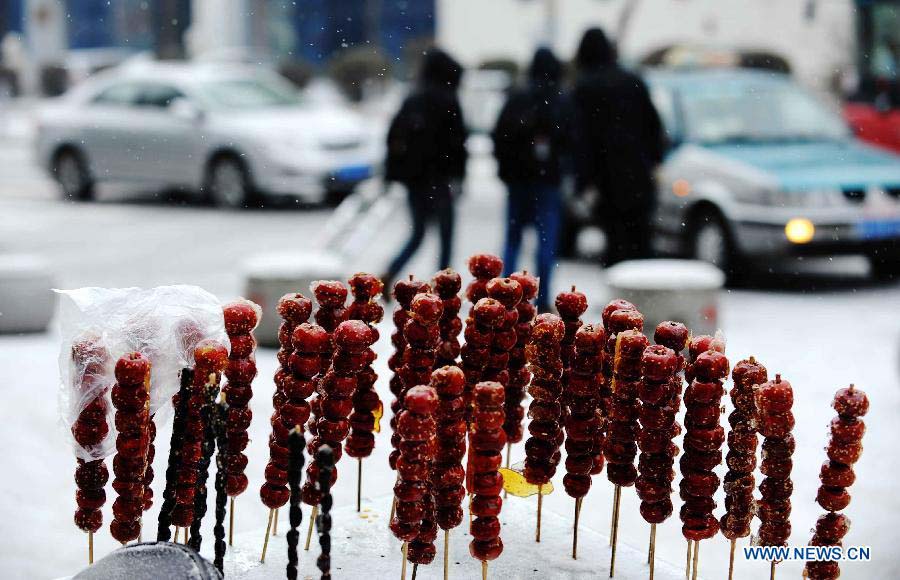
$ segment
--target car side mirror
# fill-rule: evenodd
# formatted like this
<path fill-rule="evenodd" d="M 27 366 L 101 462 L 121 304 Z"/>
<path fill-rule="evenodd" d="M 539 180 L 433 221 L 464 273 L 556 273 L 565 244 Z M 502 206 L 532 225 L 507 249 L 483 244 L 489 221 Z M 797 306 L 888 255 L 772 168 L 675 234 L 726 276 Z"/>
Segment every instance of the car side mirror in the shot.
<path fill-rule="evenodd" d="M 204 114 L 202 110 L 197 107 L 187 99 L 182 97 L 179 97 L 172 100 L 168 107 L 169 112 L 176 117 L 189 121 L 194 122 L 202 121 Z"/>

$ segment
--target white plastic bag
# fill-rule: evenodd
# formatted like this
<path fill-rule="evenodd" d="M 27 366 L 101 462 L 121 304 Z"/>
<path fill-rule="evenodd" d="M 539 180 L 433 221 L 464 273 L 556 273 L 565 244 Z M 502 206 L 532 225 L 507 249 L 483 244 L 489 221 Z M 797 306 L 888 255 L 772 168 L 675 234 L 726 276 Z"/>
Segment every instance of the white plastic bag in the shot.
<path fill-rule="evenodd" d="M 90 287 L 73 290 L 56 290 L 60 295 L 60 319 L 62 341 L 59 359 L 60 379 L 60 416 L 78 457 L 87 460 L 103 458 L 111 453 L 115 442 L 114 410 L 109 399 L 109 391 L 115 380 L 113 372 L 116 361 L 127 353 L 138 352 L 148 358 L 151 364 L 150 414 L 166 411 L 172 397 L 179 387 L 179 370 L 193 366 L 193 349 L 201 339 L 219 340 L 226 348 L 230 345 L 225 332 L 221 303 L 215 296 L 197 286 L 179 285 L 147 289 Z M 98 394 L 106 398 L 109 434 L 103 444 L 85 448 L 76 442 L 71 430 L 80 413 Z M 86 358 L 73 348 L 83 345 L 85 338 L 109 355 L 100 357 L 93 349 Z"/>

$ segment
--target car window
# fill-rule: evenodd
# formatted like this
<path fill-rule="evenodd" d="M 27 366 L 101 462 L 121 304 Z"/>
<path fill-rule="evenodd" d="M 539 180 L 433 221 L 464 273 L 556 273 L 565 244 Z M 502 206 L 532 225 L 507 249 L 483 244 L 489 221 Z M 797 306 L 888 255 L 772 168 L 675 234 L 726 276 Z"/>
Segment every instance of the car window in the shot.
<path fill-rule="evenodd" d="M 176 88 L 169 85 L 157 84 L 145 84 L 140 89 L 136 101 L 136 105 L 145 107 L 166 108 L 176 99 L 183 97 L 183 93 Z"/>
<path fill-rule="evenodd" d="M 249 109 L 298 105 L 301 101 L 299 94 L 291 86 L 268 77 L 261 75 L 257 77 L 223 79 L 204 82 L 198 85 L 198 89 L 201 95 L 213 108 L 230 109 Z"/>
<path fill-rule="evenodd" d="M 107 88 L 94 97 L 93 102 L 98 104 L 127 106 L 134 105 L 140 90 L 140 86 L 135 83 L 122 83 Z"/>
<path fill-rule="evenodd" d="M 651 87 L 650 92 L 651 99 L 664 125 L 667 135 L 670 140 L 676 137 L 678 129 L 676 119 L 675 97 L 673 93 L 670 89 L 657 86 Z"/>

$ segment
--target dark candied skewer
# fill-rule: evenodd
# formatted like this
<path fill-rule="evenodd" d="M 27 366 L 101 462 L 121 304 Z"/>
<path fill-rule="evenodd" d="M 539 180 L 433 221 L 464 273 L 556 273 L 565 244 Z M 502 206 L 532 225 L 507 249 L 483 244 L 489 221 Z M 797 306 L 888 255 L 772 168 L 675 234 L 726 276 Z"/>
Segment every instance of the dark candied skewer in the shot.
<path fill-rule="evenodd" d="M 510 467 L 511 446 L 523 440 L 523 420 L 525 412 L 522 403 L 531 380 L 531 374 L 528 370 L 525 349 L 530 337 L 531 326 L 537 313 L 534 303 L 539 287 L 539 280 L 525 271 L 512 273 L 509 277 L 518 282 L 523 290 L 522 300 L 517 304 L 518 320 L 515 327 L 516 335 L 516 345 L 511 349 L 508 367 L 509 379 L 505 389 L 505 413 L 504 430 L 507 436 L 507 449 L 506 468 Z"/>
<path fill-rule="evenodd" d="M 560 447 L 564 438 L 560 425 L 560 407 L 562 364 L 560 356 L 562 339 L 565 332 L 565 325 L 558 316 L 551 314 L 540 314 L 535 319 L 529 343 L 526 349 L 526 355 L 533 378 L 528 390 L 533 398 L 528 411 L 530 422 L 528 428 L 530 435 L 525 445 L 526 456 L 524 468 L 524 477 L 530 484 L 538 486 L 538 508 L 535 540 L 540 542 L 543 487 L 552 479 L 561 458 Z"/>
<path fill-rule="evenodd" d="M 166 483 L 163 494 L 163 500 L 158 518 L 157 541 L 169 541 L 171 537 L 171 517 L 175 504 L 175 491 L 177 475 L 180 468 L 188 400 L 190 388 L 193 382 L 194 371 L 190 368 L 183 368 L 180 374 L 180 388 L 174 400 L 174 413 L 172 433 L 166 473 Z"/>
<path fill-rule="evenodd" d="M 113 505 L 114 518 L 110 524 L 111 536 L 123 544 L 139 538 L 143 508 L 143 477 L 146 462 L 149 413 L 150 362 L 139 353 L 134 352 L 120 358 L 115 365 L 116 384 L 112 387 L 112 401 L 116 410 L 115 421 L 118 434 L 116 441 L 116 455 L 113 462 L 114 474 L 113 489 L 119 494 Z M 87 508 L 99 508 L 99 505 L 86 505 Z"/>
<path fill-rule="evenodd" d="M 318 485 L 321 496 L 321 512 L 316 518 L 316 527 L 319 535 L 320 553 L 317 559 L 317 566 L 322 573 L 321 580 L 331 580 L 331 540 L 330 533 L 332 526 L 331 510 L 333 502 L 333 498 L 330 492 L 333 479 L 333 473 L 336 468 L 334 455 L 332 449 L 326 445 L 317 450 L 315 459 L 320 468 Z"/>
<path fill-rule="evenodd" d="M 222 400 L 213 406 L 213 426 L 217 448 L 216 459 L 216 465 L 217 469 L 214 483 L 216 494 L 215 498 L 214 549 L 214 566 L 224 575 L 224 557 L 226 550 L 224 523 L 226 512 L 227 496 L 226 483 L 227 475 L 226 470 L 228 454 L 226 428 L 228 405 L 226 400 Z"/>
<path fill-rule="evenodd" d="M 599 400 L 599 386 L 602 381 L 602 356 L 606 336 L 602 327 L 589 324 L 580 327 L 576 332 L 573 345 L 574 351 L 571 363 L 568 382 L 565 387 L 568 391 L 567 401 L 571 406 L 565 423 L 566 433 L 565 447 L 567 454 L 565 463 L 566 473 L 563 482 L 566 493 L 575 499 L 575 518 L 573 528 L 573 541 L 572 558 L 577 559 L 578 523 L 582 501 L 591 488 L 591 475 L 595 454 L 593 447 L 600 422 L 597 412 Z"/>
<path fill-rule="evenodd" d="M 389 424 L 392 431 L 391 442 L 393 449 L 389 456 L 389 462 L 391 469 L 396 469 L 396 462 L 399 455 L 398 447 L 400 439 L 397 429 L 397 419 L 403 409 L 406 390 L 412 386 L 425 383 L 413 383 L 408 385 L 404 383 L 403 373 L 405 365 L 404 356 L 407 344 L 404 334 L 404 327 L 410 319 L 409 309 L 415 295 L 422 292 L 430 292 L 430 286 L 425 282 L 416 280 L 411 274 L 408 280 L 400 280 L 395 283 L 392 292 L 397 304 L 392 316 L 395 329 L 391 336 L 391 342 L 395 349 L 388 361 L 388 367 L 393 372 L 389 385 L 394 398 L 391 404 L 392 416 Z"/>
<path fill-rule="evenodd" d="M 726 495 L 725 502 L 726 512 L 720 520 L 720 528 L 724 536 L 730 540 L 729 580 L 733 577 L 734 559 L 736 540 L 749 535 L 755 507 L 753 492 L 755 485 L 754 473 L 756 465 L 756 455 L 758 440 L 756 431 L 757 415 L 754 392 L 755 387 L 764 383 L 768 380 L 766 368 L 751 357 L 737 363 L 732 371 L 733 385 L 730 395 L 734 409 L 728 418 L 731 429 L 728 433 L 726 462 L 728 469 L 723 484 Z"/>
<path fill-rule="evenodd" d="M 312 283 L 310 288 L 319 307 L 314 314 L 315 322 L 327 332 L 330 340 L 326 349 L 322 353 L 321 367 L 324 371 L 328 369 L 334 354 L 334 345 L 332 336 L 339 324 L 347 319 L 348 312 L 345 306 L 348 294 L 347 288 L 340 281 L 324 281 L 320 280 Z M 318 420 L 321 410 L 321 393 L 317 390 L 316 394 L 310 401 L 311 414 L 307 426 L 308 431 L 314 436 L 318 434 Z M 322 377 L 320 376 L 318 386 L 320 390 Z"/>
<path fill-rule="evenodd" d="M 475 518 L 469 527 L 472 538 L 469 548 L 472 557 L 482 562 L 482 577 L 486 577 L 487 563 L 499 557 L 503 549 L 503 543 L 500 537 L 501 524 L 498 517 L 502 500 L 499 495 L 503 487 L 503 477 L 498 470 L 502 462 L 501 452 L 506 444 L 506 435 L 502 428 L 504 417 L 503 407 L 505 402 L 504 386 L 497 381 L 480 382 L 474 389 L 475 407 L 471 437 L 471 454 L 470 469 L 474 472 L 473 481 L 473 514 Z"/>
<path fill-rule="evenodd" d="M 77 339 L 72 346 L 70 360 L 72 375 L 80 398 L 91 396 L 73 424 L 71 431 L 77 444 L 87 451 L 102 444 L 108 435 L 107 405 L 105 395 L 108 389 L 104 384 L 105 367 L 109 360 L 109 354 L 97 335 L 85 334 Z M 77 527 L 88 534 L 88 563 L 93 564 L 93 534 L 102 527 L 102 506 L 106 501 L 105 486 L 109 478 L 109 472 L 103 458 L 88 460 L 78 458 L 75 474 L 77 510 L 74 515 L 74 521 Z"/>
<path fill-rule="evenodd" d="M 557 310 L 565 325 L 565 333 L 561 346 L 561 357 L 563 365 L 563 376 L 562 380 L 563 390 L 561 399 L 562 421 L 565 425 L 569 412 L 569 394 L 567 386 L 571 372 L 571 366 L 575 350 L 574 345 L 576 332 L 584 324 L 580 317 L 586 312 L 588 305 L 584 294 L 577 291 L 573 284 L 570 291 L 558 293 L 555 302 Z"/>
<path fill-rule="evenodd" d="M 304 462 L 304 451 L 305 443 L 302 426 L 298 425 L 290 433 L 288 444 L 289 451 L 288 472 L 288 478 L 290 493 L 289 524 L 290 528 L 286 536 L 288 548 L 288 561 L 286 570 L 287 580 L 296 580 L 298 576 L 298 556 L 299 534 L 298 529 L 302 522 L 302 512 L 301 508 L 302 494 L 300 487 Z"/>
<path fill-rule="evenodd" d="M 830 423 L 830 439 L 826 450 L 828 459 L 822 466 L 820 473 L 821 485 L 817 494 L 817 502 L 828 512 L 817 519 L 810 546 L 839 546 L 851 526 L 848 517 L 838 512 L 846 508 L 850 501 L 850 496 L 847 490 L 855 480 L 853 466 L 860 457 L 862 450 L 862 438 L 865 432 L 865 424 L 862 418 L 868 412 L 869 402 L 865 393 L 852 384 L 847 388 L 837 390 L 832 404 L 838 415 Z M 835 580 L 841 575 L 838 561 L 807 562 L 805 571 L 810 580 Z"/>
<path fill-rule="evenodd" d="M 461 276 L 452 269 L 448 268 L 435 274 L 431 283 L 434 292 L 443 301 L 443 312 L 439 323 L 440 335 L 440 343 L 437 350 L 435 368 L 457 364 L 460 355 L 461 345 L 458 337 L 462 333 L 463 325 L 460 317 L 461 303 L 460 293 L 461 289 Z"/>

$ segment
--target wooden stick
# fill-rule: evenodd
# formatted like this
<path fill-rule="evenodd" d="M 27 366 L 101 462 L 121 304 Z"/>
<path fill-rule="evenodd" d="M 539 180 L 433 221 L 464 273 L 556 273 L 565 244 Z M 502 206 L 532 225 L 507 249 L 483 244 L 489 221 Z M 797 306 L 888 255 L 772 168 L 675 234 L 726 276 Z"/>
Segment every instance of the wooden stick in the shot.
<path fill-rule="evenodd" d="M 776 562 L 774 559 L 771 563 L 770 568 L 770 580 L 774 580 L 775 578 Z"/>
<path fill-rule="evenodd" d="M 691 563 L 692 547 L 692 541 L 687 539 L 687 545 L 685 575 L 685 580 L 690 580 L 690 574 L 691 570 L 690 567 Z"/>
<path fill-rule="evenodd" d="M 582 502 L 582 498 L 577 498 L 575 502 L 575 512 L 573 530 L 573 535 L 572 558 L 577 560 L 578 531 L 580 514 Z"/>
<path fill-rule="evenodd" d="M 273 528 L 272 534 L 273 536 L 277 536 L 278 521 L 279 513 L 280 509 L 275 509 L 274 511 Z"/>
<path fill-rule="evenodd" d="M 362 475 L 362 458 L 358 458 L 358 470 L 357 493 L 357 512 L 361 512 L 361 497 Z"/>
<path fill-rule="evenodd" d="M 542 507 L 542 496 L 543 498 L 542 489 L 543 485 L 539 483 L 538 488 L 538 496 L 537 517 L 536 538 L 536 542 L 541 542 L 541 529 Z"/>
<path fill-rule="evenodd" d="M 651 524 L 650 547 L 650 556 L 649 563 L 650 569 L 649 576 L 649 580 L 653 580 L 654 576 L 655 568 L 655 558 L 656 536 L 656 523 Z"/>
<path fill-rule="evenodd" d="M 736 539 L 731 539 L 730 544 L 729 569 L 728 576 L 728 580 L 732 580 L 733 576 L 734 566 L 735 551 L 736 545 Z"/>
<path fill-rule="evenodd" d="M 395 515 L 396 509 L 397 501 L 396 497 L 394 497 L 391 508 L 389 520 L 389 523 L 393 520 Z"/>
<path fill-rule="evenodd" d="M 692 573 L 692 580 L 697 580 L 699 564 L 699 540 L 694 540 L 694 547 Z"/>
<path fill-rule="evenodd" d="M 506 464 L 506 468 L 509 469 L 510 467 L 511 447 L 511 443 L 507 443 Z M 508 493 L 506 489 L 504 489 L 504 499 L 507 499 L 508 495 Z"/>
<path fill-rule="evenodd" d="M 174 536 L 173 543 L 177 544 L 179 539 L 180 529 L 177 525 L 175 528 L 175 532 Z"/>
<path fill-rule="evenodd" d="M 614 500 L 612 540 L 612 546 L 609 577 L 613 579 L 615 571 L 615 564 L 617 545 L 617 541 L 619 517 L 619 513 L 621 494 L 621 488 L 620 484 L 615 486 Z"/>
<path fill-rule="evenodd" d="M 482 580 L 487 580 L 488 561 L 484 560 L 483 562 L 482 560 Z"/>
<path fill-rule="evenodd" d="M 269 510 L 268 521 L 266 531 L 264 539 L 264 543 L 260 561 L 262 563 L 264 563 L 269 539 L 270 532 L 272 524 L 274 512 L 274 508 Z"/>
<path fill-rule="evenodd" d="M 89 564 L 93 564 L 94 557 L 93 556 L 93 532 L 88 531 L 88 548 Z"/>
<path fill-rule="evenodd" d="M 308 530 L 308 534 L 307 536 L 304 550 L 309 551 L 310 546 L 310 542 L 314 524 L 318 513 L 319 506 L 315 505 L 312 510 Z"/>
<path fill-rule="evenodd" d="M 443 568 L 444 576 L 444 580 L 448 580 L 449 576 L 449 541 L 450 533 L 449 529 L 444 531 L 444 564 Z"/>
<path fill-rule="evenodd" d="M 233 540 L 234 518 L 234 509 L 235 511 L 234 497 L 230 497 L 229 522 L 229 538 L 228 542 L 229 546 L 233 546 Z"/>
<path fill-rule="evenodd" d="M 401 580 L 405 580 L 406 576 L 407 560 L 408 542 L 403 541 L 402 548 L 401 547 L 402 559 L 401 576 Z"/>

